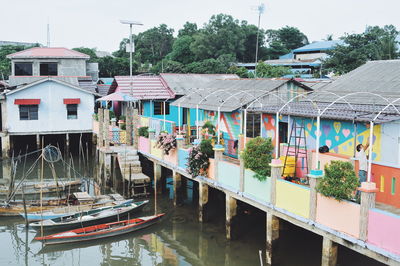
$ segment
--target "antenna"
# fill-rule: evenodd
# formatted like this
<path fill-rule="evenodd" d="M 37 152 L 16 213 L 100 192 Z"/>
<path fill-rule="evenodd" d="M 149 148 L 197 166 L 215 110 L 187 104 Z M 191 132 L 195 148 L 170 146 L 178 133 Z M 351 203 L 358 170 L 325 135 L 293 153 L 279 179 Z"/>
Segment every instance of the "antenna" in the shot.
<path fill-rule="evenodd" d="M 47 47 L 50 47 L 50 31 L 49 20 L 48 18 L 47 27 Z"/>
<path fill-rule="evenodd" d="M 262 2 L 257 8 L 258 14 L 259 12 L 258 23 L 257 34 L 256 43 L 255 60 L 255 66 L 254 73 L 254 77 L 257 78 L 257 71 L 256 69 L 258 61 L 258 50 L 259 36 L 259 32 L 261 16 L 264 12 L 265 10 L 265 6 Z"/>

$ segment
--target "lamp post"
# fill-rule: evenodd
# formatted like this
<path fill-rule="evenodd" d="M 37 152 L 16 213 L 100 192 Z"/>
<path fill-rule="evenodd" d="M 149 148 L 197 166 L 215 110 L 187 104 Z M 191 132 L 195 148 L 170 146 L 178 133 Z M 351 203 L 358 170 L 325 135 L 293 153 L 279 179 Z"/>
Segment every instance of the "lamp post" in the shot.
<path fill-rule="evenodd" d="M 130 93 L 133 98 L 133 90 L 132 69 L 132 58 L 133 48 L 132 31 L 132 26 L 135 25 L 143 25 L 141 22 L 129 20 L 120 20 L 120 23 L 125 24 L 129 24 L 130 28 L 129 42 L 130 48 L 129 46 L 130 58 Z"/>
<path fill-rule="evenodd" d="M 258 61 L 258 52 L 259 34 L 259 30 L 260 26 L 261 16 L 264 12 L 265 10 L 265 6 L 264 4 L 260 4 L 257 8 L 258 14 L 259 12 L 258 21 L 257 34 L 256 43 L 255 60 L 255 66 L 254 75 L 256 79 L 257 77 L 257 71 L 256 69 Z"/>

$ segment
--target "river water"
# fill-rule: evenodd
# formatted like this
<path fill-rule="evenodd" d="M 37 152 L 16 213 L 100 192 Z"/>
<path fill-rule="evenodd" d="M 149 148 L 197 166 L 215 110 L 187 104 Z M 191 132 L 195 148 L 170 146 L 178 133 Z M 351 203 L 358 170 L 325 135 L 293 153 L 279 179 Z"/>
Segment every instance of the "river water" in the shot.
<path fill-rule="evenodd" d="M 166 179 L 167 186 L 162 195 L 157 195 L 157 211 L 166 213 L 165 217 L 159 224 L 141 231 L 118 237 L 79 244 L 43 247 L 41 243 L 33 240 L 36 235 L 36 231 L 32 229 L 26 229 L 22 219 L 14 218 L 0 218 L 0 265 L 260 265 L 259 251 L 261 250 L 263 261 L 265 254 L 265 214 L 252 208 L 245 209 L 245 215 L 241 217 L 238 238 L 232 241 L 227 241 L 225 237 L 225 214 L 222 201 L 216 202 L 210 222 L 202 224 L 198 222 L 197 195 L 192 182 L 187 182 L 185 201 L 175 208 L 173 204 L 171 186 L 171 178 Z M 320 265 L 321 257 L 321 237 L 296 227 L 288 223 L 282 222 L 279 243 L 273 255 L 277 257 L 278 265 Z M 339 247 L 338 265 L 380 265 L 380 264 L 345 248 Z M 150 215 L 154 213 L 154 196 L 150 196 L 150 202 L 141 214 Z M 56 171 L 61 172 L 65 167 L 58 165 Z"/>

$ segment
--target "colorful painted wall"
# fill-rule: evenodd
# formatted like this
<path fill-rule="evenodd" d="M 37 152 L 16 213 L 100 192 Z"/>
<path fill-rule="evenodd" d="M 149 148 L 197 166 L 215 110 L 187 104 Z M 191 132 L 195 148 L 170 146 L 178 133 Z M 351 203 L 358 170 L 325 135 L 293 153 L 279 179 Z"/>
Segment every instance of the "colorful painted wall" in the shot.
<path fill-rule="evenodd" d="M 276 206 L 283 209 L 306 218 L 309 218 L 310 206 L 310 189 L 307 187 L 295 184 L 296 183 L 289 182 L 282 179 L 278 179 L 276 183 Z"/>
<path fill-rule="evenodd" d="M 160 119 L 164 119 L 164 115 L 154 115 L 154 110 L 153 103 L 149 101 L 147 101 L 143 103 L 143 116 L 148 117 L 152 117 Z M 165 119 L 171 121 L 175 122 L 177 126 L 178 125 L 179 115 L 178 116 L 179 108 L 176 106 L 170 105 L 170 112 L 166 117 Z M 190 109 L 190 124 L 191 126 L 195 126 L 196 118 L 196 109 Z M 199 120 L 203 122 L 204 116 L 204 111 L 200 109 L 199 110 Z M 185 108 L 180 108 L 181 122 L 181 127 L 183 123 L 183 109 Z"/>
<path fill-rule="evenodd" d="M 376 185 L 379 190 L 376 195 L 376 201 L 380 202 L 394 206 L 400 209 L 400 169 L 398 168 L 385 166 L 377 164 L 372 164 L 372 181 L 376 183 Z"/>
<path fill-rule="evenodd" d="M 220 127 L 221 125 L 220 131 L 224 133 L 224 138 L 227 139 L 237 139 L 239 138 L 240 130 L 240 122 L 241 116 L 240 111 L 229 112 L 221 112 L 220 117 Z M 210 121 L 217 127 L 218 112 L 210 111 L 204 111 L 204 121 Z"/>

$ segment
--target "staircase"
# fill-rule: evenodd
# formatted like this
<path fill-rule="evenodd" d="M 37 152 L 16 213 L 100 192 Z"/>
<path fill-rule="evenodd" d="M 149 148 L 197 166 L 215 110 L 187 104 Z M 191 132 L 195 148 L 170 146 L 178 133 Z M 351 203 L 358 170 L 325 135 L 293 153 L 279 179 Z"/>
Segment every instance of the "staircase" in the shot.
<path fill-rule="evenodd" d="M 126 182 L 130 182 L 130 188 L 134 197 L 141 196 L 145 196 L 149 194 L 147 188 L 150 182 L 150 178 L 146 175 L 142 173 L 142 169 L 138 154 L 136 150 L 122 150 L 117 152 L 117 158 L 122 177 Z"/>

